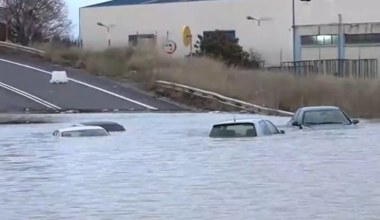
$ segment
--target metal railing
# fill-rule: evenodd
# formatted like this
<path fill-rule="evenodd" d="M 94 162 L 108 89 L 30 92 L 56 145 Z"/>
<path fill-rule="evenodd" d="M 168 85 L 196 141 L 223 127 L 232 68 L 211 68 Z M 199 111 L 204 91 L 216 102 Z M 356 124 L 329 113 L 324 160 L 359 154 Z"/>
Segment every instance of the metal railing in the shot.
<path fill-rule="evenodd" d="M 329 59 L 327 60 L 312 60 L 292 62 L 281 62 L 281 71 L 292 72 L 294 71 L 294 66 L 296 66 L 297 72 L 300 76 L 319 75 L 332 75 L 340 77 L 365 78 L 379 78 L 378 65 L 378 59 L 356 59 L 358 60 L 344 59 L 341 60 L 337 59 Z"/>
<path fill-rule="evenodd" d="M 239 100 L 224 96 L 220 94 L 196 88 L 181 84 L 164 81 L 156 81 L 157 86 L 161 88 L 168 89 L 185 92 L 199 97 L 211 99 L 216 100 L 221 103 L 239 108 L 245 110 L 261 114 L 271 115 L 288 116 L 293 116 L 294 113 L 277 109 L 269 108 L 257 105 Z"/>
<path fill-rule="evenodd" d="M 40 50 L 38 50 L 34 48 L 23 46 L 16 44 L 11 43 L 2 41 L 0 41 L 0 47 L 7 48 L 19 51 L 24 52 L 31 54 L 42 56 L 43 56 L 45 52 Z"/>

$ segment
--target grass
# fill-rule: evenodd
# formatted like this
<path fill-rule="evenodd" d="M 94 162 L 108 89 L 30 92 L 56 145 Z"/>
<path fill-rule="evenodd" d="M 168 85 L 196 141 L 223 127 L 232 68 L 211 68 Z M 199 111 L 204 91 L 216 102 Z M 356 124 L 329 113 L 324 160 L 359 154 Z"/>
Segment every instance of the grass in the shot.
<path fill-rule="evenodd" d="M 334 105 L 340 107 L 353 116 L 367 118 L 380 117 L 380 101 L 377 97 L 380 93 L 380 81 L 368 79 L 338 78 L 331 76 L 296 77 L 289 73 L 272 72 L 253 70 L 241 70 L 227 67 L 216 61 L 205 58 L 174 58 L 150 48 L 111 48 L 104 51 L 83 51 L 77 48 L 69 48 L 54 46 L 39 45 L 38 48 L 46 51 L 45 59 L 55 63 L 80 67 L 92 74 L 110 77 L 120 80 L 127 80 L 131 82 L 144 83 L 146 89 L 154 89 L 154 81 L 159 80 L 165 80 L 195 87 L 219 93 L 230 97 L 265 106 L 290 111 L 294 111 L 301 106 L 318 105 Z"/>

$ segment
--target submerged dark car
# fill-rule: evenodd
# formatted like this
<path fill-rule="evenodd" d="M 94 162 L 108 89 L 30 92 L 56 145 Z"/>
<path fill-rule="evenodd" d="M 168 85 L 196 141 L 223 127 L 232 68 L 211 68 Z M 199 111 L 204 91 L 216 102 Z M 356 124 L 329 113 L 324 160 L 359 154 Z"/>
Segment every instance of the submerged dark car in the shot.
<path fill-rule="evenodd" d="M 98 126 L 103 128 L 108 132 L 118 132 L 125 131 L 125 128 L 121 125 L 115 122 L 109 121 L 95 121 L 91 122 L 87 122 L 79 123 L 72 126 Z"/>
<path fill-rule="evenodd" d="M 315 128 L 320 126 L 325 127 L 337 127 L 354 125 L 359 123 L 359 120 L 354 119 L 350 119 L 344 111 L 338 107 L 334 106 L 312 106 L 310 107 L 304 107 L 297 110 L 287 125 L 290 126 L 295 126 L 301 129 L 305 127 L 311 128 Z"/>

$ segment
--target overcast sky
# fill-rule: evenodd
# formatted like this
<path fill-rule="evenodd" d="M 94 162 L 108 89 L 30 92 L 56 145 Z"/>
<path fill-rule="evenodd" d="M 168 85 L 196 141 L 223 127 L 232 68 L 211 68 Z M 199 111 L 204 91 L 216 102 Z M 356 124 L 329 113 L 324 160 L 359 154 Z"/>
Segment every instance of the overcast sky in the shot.
<path fill-rule="evenodd" d="M 79 13 L 79 8 L 85 6 L 102 2 L 109 1 L 107 0 L 66 0 L 69 8 L 69 14 L 70 18 L 73 22 L 73 24 L 75 24 L 74 30 L 73 30 L 75 35 L 78 35 L 79 30 L 78 32 Z"/>

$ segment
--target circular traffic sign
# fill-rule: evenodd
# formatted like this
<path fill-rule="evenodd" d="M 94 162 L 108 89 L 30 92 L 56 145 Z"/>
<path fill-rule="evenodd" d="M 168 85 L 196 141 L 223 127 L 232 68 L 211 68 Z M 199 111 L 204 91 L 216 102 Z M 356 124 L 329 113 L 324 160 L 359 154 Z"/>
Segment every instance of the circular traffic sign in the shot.
<path fill-rule="evenodd" d="M 164 44 L 164 48 L 165 52 L 169 54 L 173 54 L 176 50 L 177 48 L 177 44 L 173 41 L 171 40 L 167 40 Z"/>
<path fill-rule="evenodd" d="M 185 26 L 182 28 L 182 32 L 183 42 L 184 46 L 187 47 L 191 44 L 191 31 L 189 26 Z"/>

